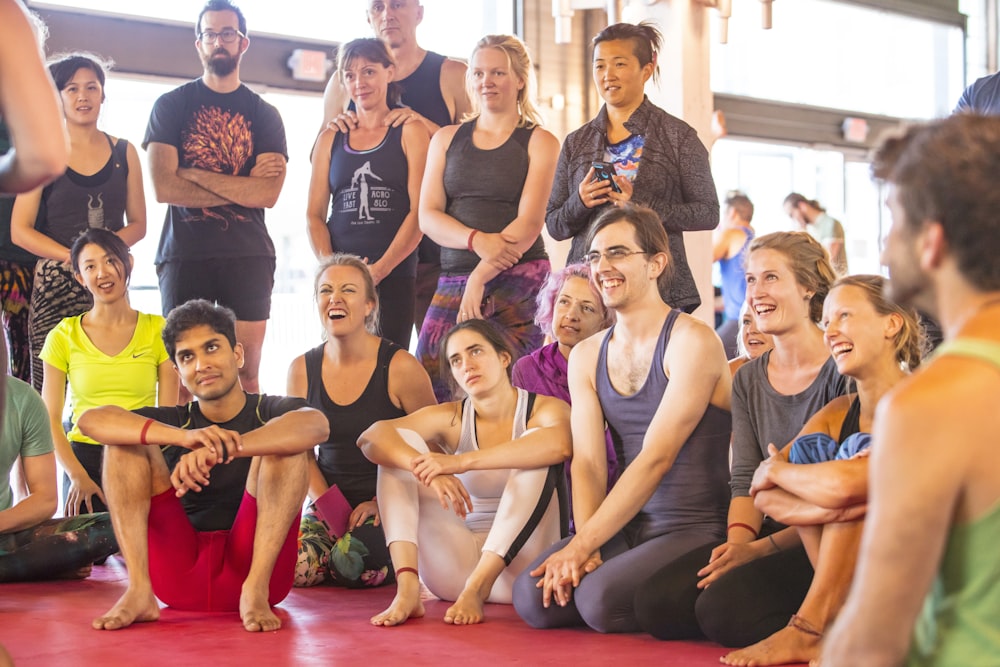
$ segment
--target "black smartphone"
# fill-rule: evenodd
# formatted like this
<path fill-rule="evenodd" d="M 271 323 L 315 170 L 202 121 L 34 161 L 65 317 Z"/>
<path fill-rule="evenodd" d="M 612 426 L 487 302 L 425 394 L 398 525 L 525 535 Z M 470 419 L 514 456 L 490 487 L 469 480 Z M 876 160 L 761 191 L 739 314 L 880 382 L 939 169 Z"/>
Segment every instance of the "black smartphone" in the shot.
<path fill-rule="evenodd" d="M 614 192 L 621 193 L 621 189 L 612 177 L 616 174 L 616 171 L 613 163 L 602 161 L 595 161 L 591 164 L 595 171 L 596 177 L 599 180 L 603 180 L 609 182 Z"/>

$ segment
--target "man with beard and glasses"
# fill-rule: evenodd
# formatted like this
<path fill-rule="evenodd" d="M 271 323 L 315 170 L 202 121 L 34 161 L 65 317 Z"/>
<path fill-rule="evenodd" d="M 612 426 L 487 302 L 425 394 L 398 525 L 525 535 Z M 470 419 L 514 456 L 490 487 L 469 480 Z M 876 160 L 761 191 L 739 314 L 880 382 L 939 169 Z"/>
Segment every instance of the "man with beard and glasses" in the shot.
<path fill-rule="evenodd" d="M 286 174 L 287 151 L 284 127 L 277 110 L 240 82 L 239 68 L 242 55 L 249 46 L 245 19 L 240 9 L 227 0 L 209 0 L 198 16 L 195 45 L 204 66 L 203 76 L 159 97 L 152 111 L 143 145 L 148 151 L 153 185 L 157 201 L 170 204 L 155 257 L 164 316 L 175 306 L 198 297 L 225 305 L 235 311 L 237 337 L 245 351 L 245 364 L 239 373 L 244 390 L 258 392 L 258 371 L 274 281 L 275 249 L 264 222 L 264 209 L 275 205 Z"/>
<path fill-rule="evenodd" d="M 1000 651 L 1000 563 L 995 554 L 1000 527 L 1000 451 L 995 445 L 1000 422 L 997 400 L 1000 393 L 1000 239 L 997 228 L 1000 193 L 995 178 L 1000 169 L 1000 118 L 961 114 L 945 119 L 913 126 L 885 142 L 874 156 L 873 174 L 888 185 L 887 204 L 894 220 L 881 257 L 891 273 L 887 294 L 898 303 L 928 311 L 940 321 L 945 338 L 931 362 L 889 391 L 878 406 L 872 436 L 868 513 L 852 589 L 836 624 L 826 637 L 822 667 L 865 665 L 958 666 L 996 665 Z"/>

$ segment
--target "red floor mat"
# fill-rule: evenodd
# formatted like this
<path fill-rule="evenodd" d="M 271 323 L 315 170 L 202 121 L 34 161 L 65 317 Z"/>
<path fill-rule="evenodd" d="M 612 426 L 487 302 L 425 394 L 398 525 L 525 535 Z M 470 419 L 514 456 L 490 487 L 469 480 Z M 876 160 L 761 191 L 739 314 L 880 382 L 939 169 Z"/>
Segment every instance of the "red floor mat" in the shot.
<path fill-rule="evenodd" d="M 88 580 L 0 585 L 0 638 L 19 667 L 119 666 L 234 665 L 358 665 L 368 667 L 387 665 L 472 665 L 478 667 L 501 665 L 602 665 L 654 665 L 661 667 L 697 667 L 715 665 L 725 650 L 705 642 L 660 642 L 644 635 L 601 635 L 585 629 L 536 631 L 522 623 L 509 605 L 488 605 L 486 624 L 455 628 L 440 621 L 448 604 L 440 601 L 428 602 L 426 617 L 395 628 L 375 628 L 367 619 L 388 605 L 393 595 L 392 588 L 358 591 L 327 588 L 296 590 L 277 608 L 285 626 L 278 632 L 254 635 L 243 630 L 237 614 L 180 612 L 164 608 L 159 622 L 137 625 L 123 631 L 103 632 L 90 629 L 90 619 L 108 610 L 124 590 L 125 570 L 114 556 Z"/>

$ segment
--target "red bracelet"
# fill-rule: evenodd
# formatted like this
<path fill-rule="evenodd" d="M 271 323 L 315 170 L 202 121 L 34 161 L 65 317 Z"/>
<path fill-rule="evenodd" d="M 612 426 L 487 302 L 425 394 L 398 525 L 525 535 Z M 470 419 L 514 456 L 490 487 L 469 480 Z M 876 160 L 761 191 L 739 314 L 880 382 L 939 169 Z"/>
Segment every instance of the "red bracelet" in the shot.
<path fill-rule="evenodd" d="M 475 235 L 479 233 L 479 229 L 473 229 L 470 233 L 467 240 L 467 248 L 469 252 L 475 252 L 473 246 L 473 240 Z"/>
<path fill-rule="evenodd" d="M 144 424 L 141 430 L 140 435 L 140 444 L 145 445 L 149 444 L 146 439 L 147 433 L 150 427 L 155 421 L 153 418 L 149 418 Z"/>
<path fill-rule="evenodd" d="M 739 522 L 735 522 L 731 523 L 727 526 L 727 532 L 735 527 L 743 528 L 752 533 L 755 540 L 760 533 L 751 526 L 745 523 Z"/>
<path fill-rule="evenodd" d="M 412 567 L 402 567 L 395 570 L 395 575 L 398 580 L 399 575 L 403 573 L 409 572 L 419 577 L 417 569 Z"/>

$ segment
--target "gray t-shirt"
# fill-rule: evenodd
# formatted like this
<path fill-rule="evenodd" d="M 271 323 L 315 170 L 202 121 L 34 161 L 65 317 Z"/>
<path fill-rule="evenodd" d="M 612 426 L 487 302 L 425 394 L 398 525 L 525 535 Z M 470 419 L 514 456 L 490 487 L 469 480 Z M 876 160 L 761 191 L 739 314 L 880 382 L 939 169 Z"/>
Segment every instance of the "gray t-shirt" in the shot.
<path fill-rule="evenodd" d="M 810 417 L 832 400 L 846 392 L 846 380 L 838 371 L 832 358 L 828 359 L 811 385 L 803 392 L 793 395 L 781 395 L 772 386 L 767 377 L 767 367 L 770 351 L 746 364 L 737 371 L 733 384 L 732 407 L 733 428 L 731 489 L 733 498 L 748 496 L 754 472 L 762 461 L 768 457 L 767 447 L 771 442 L 781 449 L 791 441 Z"/>

